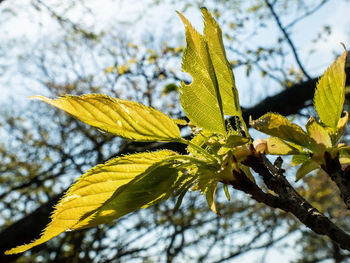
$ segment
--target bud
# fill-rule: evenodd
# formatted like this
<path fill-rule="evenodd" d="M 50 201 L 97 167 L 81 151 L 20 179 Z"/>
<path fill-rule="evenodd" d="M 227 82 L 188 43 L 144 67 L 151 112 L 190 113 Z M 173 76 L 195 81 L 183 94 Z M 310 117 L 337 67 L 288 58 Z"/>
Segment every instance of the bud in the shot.
<path fill-rule="evenodd" d="M 253 145 L 256 152 L 261 153 L 267 153 L 267 146 L 268 148 L 267 141 L 264 139 L 256 139 L 258 140 L 254 140 Z"/>

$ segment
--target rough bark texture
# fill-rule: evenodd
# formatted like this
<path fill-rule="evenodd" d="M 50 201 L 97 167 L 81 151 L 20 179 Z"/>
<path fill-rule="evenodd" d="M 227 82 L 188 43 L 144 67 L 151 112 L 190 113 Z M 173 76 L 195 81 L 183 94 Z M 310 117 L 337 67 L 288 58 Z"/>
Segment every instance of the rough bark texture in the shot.
<path fill-rule="evenodd" d="M 323 169 L 337 185 L 340 192 L 340 195 L 348 209 L 350 209 L 350 166 L 348 166 L 343 170 L 338 158 L 339 157 L 333 158 L 332 158 L 330 154 L 326 151 L 324 156 L 326 161 L 326 165 L 322 166 Z"/>
<path fill-rule="evenodd" d="M 346 249 L 350 251 L 350 236 L 332 222 L 309 203 L 301 196 L 300 196 L 283 175 L 284 171 L 273 165 L 263 156 L 259 157 L 251 156 L 246 162 L 252 169 L 260 175 L 268 188 L 277 194 L 275 203 L 278 208 L 291 213 L 301 221 L 305 225 L 318 234 L 327 236 L 334 241 L 339 244 L 341 248 Z M 251 196 L 255 199 L 254 195 Z"/>

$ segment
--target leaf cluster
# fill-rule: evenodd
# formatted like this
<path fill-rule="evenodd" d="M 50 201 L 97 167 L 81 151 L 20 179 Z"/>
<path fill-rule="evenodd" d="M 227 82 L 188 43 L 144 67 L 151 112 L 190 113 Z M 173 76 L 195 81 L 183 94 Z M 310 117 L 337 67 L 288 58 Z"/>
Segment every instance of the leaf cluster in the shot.
<path fill-rule="evenodd" d="M 198 33 L 184 16 L 178 13 L 184 25 L 187 45 L 183 53 L 182 70 L 192 76 L 191 84 L 182 83 L 179 89 L 180 101 L 189 123 L 173 119 L 159 111 L 136 102 L 112 98 L 106 95 L 94 94 L 79 96 L 68 95 L 55 99 L 38 96 L 31 97 L 43 101 L 70 114 L 80 120 L 100 130 L 131 141 L 156 142 L 176 142 L 186 144 L 188 155 L 183 155 L 167 150 L 140 153 L 118 157 L 92 168 L 80 177 L 70 188 L 56 206 L 50 222 L 43 232 L 40 238 L 29 244 L 13 248 L 5 253 L 9 254 L 20 253 L 45 242 L 66 231 L 88 228 L 117 219 L 136 210 L 156 204 L 174 195 L 178 197 L 175 210 L 179 207 L 184 196 L 189 190 L 198 191 L 205 196 L 209 206 L 215 213 L 219 214 L 215 201 L 215 195 L 219 182 L 223 183 L 226 195 L 230 199 L 227 189 L 227 185 L 238 185 L 243 182 L 255 185 L 255 180 L 246 161 L 247 157 L 265 154 L 286 155 L 293 155 L 293 164 L 301 164 L 297 174 L 298 180 L 311 171 L 327 164 L 327 159 L 339 158 L 342 163 L 350 163 L 350 149 L 339 142 L 348 120 L 348 113 L 341 117 L 345 91 L 345 78 L 344 67 L 346 53 L 339 57 L 320 80 L 315 93 L 314 104 L 320 120 L 311 118 L 306 125 L 306 131 L 283 116 L 275 113 L 269 113 L 250 123 L 252 127 L 273 137 L 253 141 L 243 119 L 234 77 L 225 53 L 221 30 L 214 17 L 203 7 L 204 29 L 203 34 Z M 178 124 L 190 126 L 194 135 L 191 140 L 182 138 Z M 237 122 L 232 126 L 224 121 L 226 116 L 234 116 Z"/>
<path fill-rule="evenodd" d="M 349 118 L 347 111 L 341 118 L 345 96 L 345 69 L 346 51 L 345 51 L 329 68 L 320 79 L 317 85 L 314 97 L 314 106 L 320 120 L 311 117 L 305 126 L 306 131 L 296 124 L 292 123 L 285 117 L 279 114 L 272 113 L 268 113 L 256 120 L 251 122 L 252 127 L 262 132 L 272 136 L 267 139 L 256 141 L 256 144 L 260 146 L 260 151 L 267 154 L 284 155 L 293 155 L 292 164 L 297 165 L 301 164 L 296 175 L 296 180 L 299 180 L 312 171 L 321 167 L 327 168 L 327 159 L 339 158 L 341 164 L 348 164 L 350 160 L 349 157 L 349 147 L 339 143 Z"/>

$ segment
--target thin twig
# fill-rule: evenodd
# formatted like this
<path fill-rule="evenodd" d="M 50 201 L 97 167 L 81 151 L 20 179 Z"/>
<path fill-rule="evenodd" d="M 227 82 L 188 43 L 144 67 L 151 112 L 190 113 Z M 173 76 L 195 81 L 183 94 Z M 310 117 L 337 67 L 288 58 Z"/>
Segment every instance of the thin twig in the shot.
<path fill-rule="evenodd" d="M 292 27 L 297 23 L 303 19 L 311 15 L 320 9 L 324 4 L 328 2 L 328 0 L 324 0 L 321 2 L 316 6 L 310 10 L 309 10 L 302 15 L 298 17 L 291 22 L 283 28 L 286 30 L 291 27 Z"/>
<path fill-rule="evenodd" d="M 264 1 L 271 12 L 278 26 L 283 34 L 289 45 L 292 50 L 294 57 L 300 69 L 307 78 L 307 79 L 311 79 L 310 75 L 307 73 L 302 64 L 300 60 L 297 52 L 295 46 L 286 30 L 286 29 L 282 24 L 279 17 L 275 11 L 273 5 L 267 0 Z"/>

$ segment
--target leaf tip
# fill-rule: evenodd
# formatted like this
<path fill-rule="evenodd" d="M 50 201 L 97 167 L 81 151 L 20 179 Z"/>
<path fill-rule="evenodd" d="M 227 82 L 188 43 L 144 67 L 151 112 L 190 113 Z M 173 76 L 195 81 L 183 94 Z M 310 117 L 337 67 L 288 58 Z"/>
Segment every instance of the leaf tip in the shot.
<path fill-rule="evenodd" d="M 43 100 L 44 101 L 48 99 L 48 98 L 45 97 L 40 95 L 34 95 L 27 97 L 28 99 L 39 100 Z"/>
<path fill-rule="evenodd" d="M 340 42 L 340 43 L 344 49 L 346 55 L 347 52 L 345 44 L 342 42 Z"/>
<path fill-rule="evenodd" d="M 186 22 L 188 22 L 184 15 L 180 12 L 178 11 L 176 11 L 177 14 L 180 18 L 186 27 Z"/>
<path fill-rule="evenodd" d="M 209 15 L 208 9 L 206 7 L 202 7 L 200 8 L 203 15 L 205 17 Z"/>
<path fill-rule="evenodd" d="M 9 250 L 7 250 L 3 253 L 6 255 L 10 255 L 22 253 L 26 251 L 32 247 L 30 244 L 24 244 L 26 245 L 21 245 L 16 247 Z"/>

